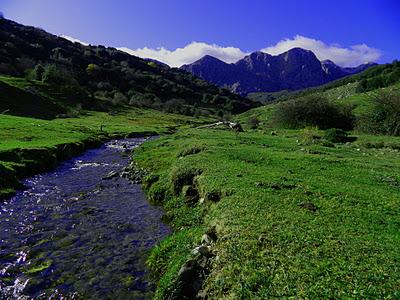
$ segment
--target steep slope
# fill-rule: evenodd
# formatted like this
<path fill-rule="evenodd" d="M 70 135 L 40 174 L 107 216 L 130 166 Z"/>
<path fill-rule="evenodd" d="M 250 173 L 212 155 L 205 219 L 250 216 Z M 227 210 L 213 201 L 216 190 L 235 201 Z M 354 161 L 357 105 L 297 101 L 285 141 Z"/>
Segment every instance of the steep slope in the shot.
<path fill-rule="evenodd" d="M 219 86 L 226 87 L 232 91 L 243 95 L 256 92 L 275 92 L 285 90 L 295 90 L 318 86 L 345 76 L 363 71 L 374 64 L 368 64 L 353 68 L 341 68 L 331 61 L 319 61 L 315 54 L 311 51 L 300 48 L 294 48 L 286 52 L 276 56 L 261 52 L 255 52 L 247 56 L 233 64 L 227 64 L 213 57 L 207 56 L 191 64 L 182 66 L 181 68 Z"/>
<path fill-rule="evenodd" d="M 0 74 L 18 77 L 25 77 L 63 88 L 65 93 L 69 89 L 76 102 L 87 102 L 95 104 L 100 101 L 109 103 L 111 107 L 122 105 L 131 105 L 141 107 L 148 107 L 166 111 L 192 115 L 196 114 L 233 113 L 242 112 L 258 105 L 253 102 L 212 85 L 186 72 L 151 61 L 144 60 L 113 48 L 107 48 L 103 46 L 85 46 L 48 33 L 38 28 L 22 25 L 6 19 L 0 19 Z"/>

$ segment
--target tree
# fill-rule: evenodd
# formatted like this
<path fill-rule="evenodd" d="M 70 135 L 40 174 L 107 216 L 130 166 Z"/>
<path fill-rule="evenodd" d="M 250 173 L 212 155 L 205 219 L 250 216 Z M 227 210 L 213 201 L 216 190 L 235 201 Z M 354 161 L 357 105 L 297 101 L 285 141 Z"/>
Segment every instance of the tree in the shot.
<path fill-rule="evenodd" d="M 41 64 L 37 64 L 34 69 L 33 71 L 33 75 L 35 80 L 42 81 L 43 75 L 45 71 L 45 69 Z"/>
<path fill-rule="evenodd" d="M 120 92 L 116 92 L 114 95 L 113 100 L 113 104 L 115 105 L 119 105 L 128 103 L 128 99 L 124 94 Z"/>
<path fill-rule="evenodd" d="M 98 77 L 101 71 L 101 69 L 98 65 L 94 64 L 89 64 L 86 69 L 87 74 L 91 77 L 95 77 L 94 78 Z"/>
<path fill-rule="evenodd" d="M 358 125 L 361 130 L 371 133 L 389 135 L 400 136 L 400 93 L 393 91 L 381 91 L 373 96 L 372 101 L 372 108 L 359 119 Z"/>
<path fill-rule="evenodd" d="M 42 76 L 42 81 L 46 83 L 60 85 L 64 85 L 77 86 L 78 84 L 76 80 L 73 76 L 69 71 L 54 64 L 49 64 L 51 65 L 47 65 L 43 68 L 45 69 Z"/>
<path fill-rule="evenodd" d="M 367 87 L 367 81 L 366 79 L 362 79 L 358 84 L 357 89 L 356 87 L 356 91 L 361 93 L 365 91 L 366 91 Z"/>

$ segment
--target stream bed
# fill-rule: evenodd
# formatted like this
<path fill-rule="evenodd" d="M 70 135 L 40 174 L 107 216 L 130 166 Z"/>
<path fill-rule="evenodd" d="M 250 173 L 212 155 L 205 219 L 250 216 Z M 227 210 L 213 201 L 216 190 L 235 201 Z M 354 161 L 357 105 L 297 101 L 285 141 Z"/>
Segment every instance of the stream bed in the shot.
<path fill-rule="evenodd" d="M 140 187 L 127 179 L 119 176 L 108 176 L 122 171 L 130 162 L 130 150 L 144 142 L 146 138 L 134 138 L 108 142 L 98 149 L 89 150 L 80 156 L 60 164 L 56 170 L 23 181 L 26 188 L 11 199 L 0 203 L 0 299 L 151 299 L 154 288 L 149 281 L 145 266 L 145 262 L 149 249 L 170 233 L 169 228 L 161 222 L 162 210 L 150 205 Z"/>

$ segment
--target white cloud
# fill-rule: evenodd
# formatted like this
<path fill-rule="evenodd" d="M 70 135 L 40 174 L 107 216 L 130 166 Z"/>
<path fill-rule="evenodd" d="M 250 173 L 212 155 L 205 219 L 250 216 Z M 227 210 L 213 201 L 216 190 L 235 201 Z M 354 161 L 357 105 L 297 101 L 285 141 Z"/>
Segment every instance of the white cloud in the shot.
<path fill-rule="evenodd" d="M 237 61 L 242 58 L 247 54 L 238 48 L 232 47 L 224 47 L 214 44 L 210 44 L 199 42 L 193 42 L 182 48 L 178 48 L 172 51 L 162 47 L 155 49 L 145 47 L 140 49 L 133 50 L 128 48 L 123 47 L 117 48 L 130 54 L 144 58 L 151 58 L 167 64 L 173 67 L 179 67 L 185 64 L 192 63 L 206 55 L 210 55 L 228 63 L 232 63 Z"/>
<path fill-rule="evenodd" d="M 77 42 L 85 46 L 87 46 L 90 44 L 85 42 L 84 42 L 78 39 L 74 38 L 70 36 L 65 35 L 61 35 L 59 36 L 70 41 L 74 43 Z"/>
<path fill-rule="evenodd" d="M 306 37 L 297 34 L 294 38 L 281 40 L 277 44 L 269 46 L 260 51 L 273 55 L 277 55 L 287 51 L 293 48 L 298 47 L 313 51 L 320 60 L 330 59 L 337 64 L 344 67 L 356 66 L 368 62 L 375 62 L 380 58 L 382 54 L 380 50 L 370 47 L 365 44 L 359 44 L 347 47 L 343 47 L 337 44 L 327 44 L 322 41 Z M 192 42 L 184 47 L 171 50 L 161 47 L 154 49 L 146 47 L 134 50 L 124 47 L 117 48 L 132 55 L 144 58 L 151 58 L 167 64 L 173 67 L 179 67 L 185 64 L 190 64 L 206 55 L 210 55 L 228 63 L 233 63 L 250 54 L 236 47 L 225 47 L 214 44 L 209 44 L 202 42 Z M 73 42 L 77 42 L 87 46 L 87 43 L 66 35 L 60 35 L 60 36 Z"/>
<path fill-rule="evenodd" d="M 382 54 L 380 50 L 370 47 L 365 44 L 359 44 L 348 47 L 341 47 L 340 45 L 334 44 L 329 45 L 319 40 L 308 38 L 297 34 L 293 39 L 286 39 L 282 40 L 275 45 L 263 49 L 260 51 L 274 55 L 280 54 L 293 48 L 298 47 L 313 51 L 316 56 L 321 60 L 329 59 L 341 66 L 345 67 L 356 66 L 368 62 L 373 62 L 379 59 Z"/>

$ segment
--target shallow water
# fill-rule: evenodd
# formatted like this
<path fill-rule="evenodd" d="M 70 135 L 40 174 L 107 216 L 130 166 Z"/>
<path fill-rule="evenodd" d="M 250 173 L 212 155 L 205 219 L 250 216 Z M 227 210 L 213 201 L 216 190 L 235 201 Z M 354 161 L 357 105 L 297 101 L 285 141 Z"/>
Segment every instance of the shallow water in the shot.
<path fill-rule="evenodd" d="M 168 227 L 161 222 L 162 210 L 148 204 L 140 186 L 118 176 L 109 179 L 105 179 L 110 172 L 115 171 L 119 172 L 129 164 L 129 149 L 136 147 L 146 139 L 137 138 L 110 142 L 98 149 L 90 150 L 76 158 L 63 163 L 54 171 L 34 177 L 23 182 L 26 188 L 11 199 L 0 204 L 0 299 L 150 299 L 154 287 L 148 282 L 145 266 L 145 258 L 148 250 L 169 233 Z"/>

